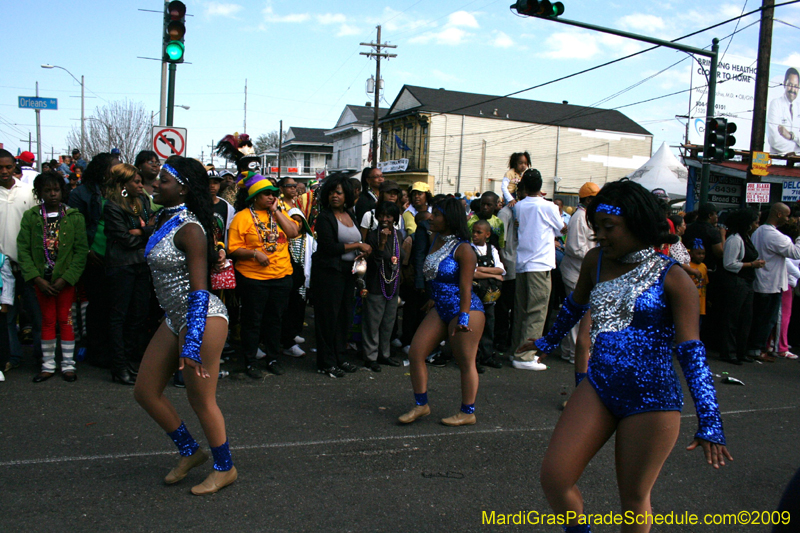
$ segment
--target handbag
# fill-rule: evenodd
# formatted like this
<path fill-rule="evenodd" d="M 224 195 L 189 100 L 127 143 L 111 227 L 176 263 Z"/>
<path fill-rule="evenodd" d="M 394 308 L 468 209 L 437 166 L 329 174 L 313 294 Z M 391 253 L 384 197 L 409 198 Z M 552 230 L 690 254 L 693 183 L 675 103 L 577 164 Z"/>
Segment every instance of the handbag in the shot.
<path fill-rule="evenodd" d="M 233 264 L 230 260 L 226 259 L 223 267 L 219 271 L 211 273 L 211 289 L 213 290 L 236 289 L 236 282 Z"/>

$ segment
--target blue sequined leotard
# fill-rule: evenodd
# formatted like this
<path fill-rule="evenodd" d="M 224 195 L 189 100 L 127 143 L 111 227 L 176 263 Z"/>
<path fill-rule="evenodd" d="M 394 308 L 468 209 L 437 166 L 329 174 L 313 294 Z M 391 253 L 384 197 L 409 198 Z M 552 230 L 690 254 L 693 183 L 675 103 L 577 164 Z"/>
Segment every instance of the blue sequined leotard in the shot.
<path fill-rule="evenodd" d="M 189 274 L 185 253 L 177 248 L 174 242 L 174 235 L 187 224 L 192 223 L 202 226 L 195 215 L 186 209 L 182 209 L 156 231 L 151 238 L 146 249 L 146 258 L 152 273 L 154 287 L 159 304 L 165 312 L 167 326 L 176 336 L 187 323 L 188 297 L 190 290 Z M 207 317 L 228 317 L 226 307 L 213 293 L 209 300 Z"/>
<path fill-rule="evenodd" d="M 664 282 L 667 273 L 675 261 L 651 249 L 643 252 L 641 263 L 631 271 L 612 280 L 597 282 L 590 295 L 592 351 L 587 378 L 604 404 L 615 417 L 621 418 L 649 411 L 681 411 L 683 404 L 683 393 L 673 362 L 675 327 L 665 294 Z M 712 442 L 725 443 L 721 419 L 711 376 L 705 358 L 705 352 L 700 341 L 689 341 L 678 346 L 677 352 L 700 419 L 699 437 Z M 549 334 L 536 341 L 537 347 L 547 353 L 552 352 L 569 329 L 583 314 L 569 297 Z M 598 280 L 602 258 L 601 251 L 598 261 Z"/>
<path fill-rule="evenodd" d="M 453 236 L 443 237 L 444 243 L 440 249 L 426 256 L 423 267 L 424 276 L 428 286 L 429 295 L 434 302 L 439 317 L 447 324 L 458 315 L 460 308 L 460 289 L 459 285 L 460 267 L 454 256 L 455 251 L 459 245 L 468 242 Z M 473 293 L 471 295 L 470 310 L 484 312 L 483 306 L 479 298 Z M 437 238 L 434 238 L 432 243 L 436 243 Z"/>

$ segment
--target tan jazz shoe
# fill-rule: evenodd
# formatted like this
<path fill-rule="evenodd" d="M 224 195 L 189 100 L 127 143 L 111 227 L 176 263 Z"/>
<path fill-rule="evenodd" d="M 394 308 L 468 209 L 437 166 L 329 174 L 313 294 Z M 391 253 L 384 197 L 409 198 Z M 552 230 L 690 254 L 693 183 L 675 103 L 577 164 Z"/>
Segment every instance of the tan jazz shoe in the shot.
<path fill-rule="evenodd" d="M 190 491 L 195 495 L 203 495 L 212 494 L 233 483 L 238 477 L 237 469 L 233 466 L 229 471 L 223 471 L 213 470 L 203 483 L 195 486 Z"/>
<path fill-rule="evenodd" d="M 408 424 L 415 421 L 419 418 L 429 415 L 431 411 L 429 406 L 430 405 L 426 404 L 421 406 L 416 406 L 409 412 L 404 414 L 398 418 L 399 422 L 403 424 Z"/>
<path fill-rule="evenodd" d="M 447 418 L 442 419 L 441 423 L 448 426 L 456 426 L 471 425 L 476 423 L 476 418 L 474 414 L 467 414 L 463 412 L 459 412 L 455 415 Z"/>
<path fill-rule="evenodd" d="M 196 452 L 192 455 L 187 457 L 181 457 L 177 466 L 169 472 L 169 474 L 164 478 L 165 484 L 173 484 L 185 478 L 190 470 L 205 463 L 209 458 L 208 454 L 201 448 L 198 448 Z"/>

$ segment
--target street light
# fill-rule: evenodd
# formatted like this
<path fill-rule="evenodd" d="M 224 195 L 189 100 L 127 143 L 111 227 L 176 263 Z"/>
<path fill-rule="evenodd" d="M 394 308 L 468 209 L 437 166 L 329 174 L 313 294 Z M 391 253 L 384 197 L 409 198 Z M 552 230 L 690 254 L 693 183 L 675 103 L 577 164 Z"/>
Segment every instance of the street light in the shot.
<path fill-rule="evenodd" d="M 161 114 L 161 111 L 154 113 L 151 110 L 151 128 L 154 124 L 154 119 Z M 174 105 L 174 107 L 179 107 L 184 109 L 185 110 L 189 110 L 191 106 L 185 105 Z"/>
<path fill-rule="evenodd" d="M 84 91 L 85 87 L 84 82 L 84 77 L 82 74 L 80 81 L 68 70 L 66 68 L 59 66 L 47 64 L 42 64 L 41 67 L 47 69 L 57 68 L 63 70 L 69 74 L 75 81 L 80 83 L 81 87 L 81 154 L 83 154 L 85 149 L 85 117 L 84 115 L 85 109 L 84 105 L 85 101 Z"/>

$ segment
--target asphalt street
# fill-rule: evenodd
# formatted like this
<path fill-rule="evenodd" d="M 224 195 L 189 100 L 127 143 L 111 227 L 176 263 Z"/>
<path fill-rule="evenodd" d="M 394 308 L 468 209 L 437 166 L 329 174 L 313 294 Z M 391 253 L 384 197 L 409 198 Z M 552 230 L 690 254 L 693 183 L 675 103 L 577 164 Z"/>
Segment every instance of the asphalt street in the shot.
<path fill-rule="evenodd" d="M 175 486 L 164 486 L 162 479 L 178 459 L 173 444 L 134 401 L 131 388 L 112 383 L 106 370 L 80 365 L 78 382 L 70 384 L 56 378 L 36 385 L 30 381 L 36 371 L 31 360 L 9 372 L 0 387 L 0 531 L 409 531 L 561 531 L 560 526 L 506 526 L 483 524 L 484 513 L 550 512 L 538 481 L 541 460 L 563 403 L 573 387 L 573 368 L 561 359 L 548 358 L 551 368 L 544 372 L 489 368 L 481 377 L 475 426 L 456 428 L 443 427 L 438 420 L 455 413 L 460 405 L 458 370 L 454 365 L 431 369 L 429 397 L 433 414 L 406 427 L 395 421 L 413 402 L 407 367 L 387 368 L 378 374 L 364 369 L 338 380 L 316 374 L 313 353 L 301 358 L 281 357 L 287 374 L 255 381 L 242 375 L 240 365 L 229 362 L 231 376 L 220 381 L 218 394 L 240 480 L 212 497 L 193 497 L 188 490 L 211 472 L 209 462 Z M 785 485 L 800 465 L 798 431 L 800 364 L 795 360 L 736 367 L 711 359 L 712 372 L 725 372 L 745 382 L 745 386 L 716 383 L 733 463 L 717 472 L 703 462 L 702 453 L 683 451 L 698 426 L 687 390 L 681 436 L 652 493 L 655 513 L 696 514 L 775 510 Z M 590 513 L 619 512 L 612 441 L 591 462 L 579 484 Z M 198 421 L 187 404 L 185 391 L 169 386 L 166 392 L 201 445 L 206 445 Z M 767 526 L 701 526 L 655 526 L 652 531 L 769 531 Z M 595 532 L 618 531 L 618 525 L 593 527 Z"/>

